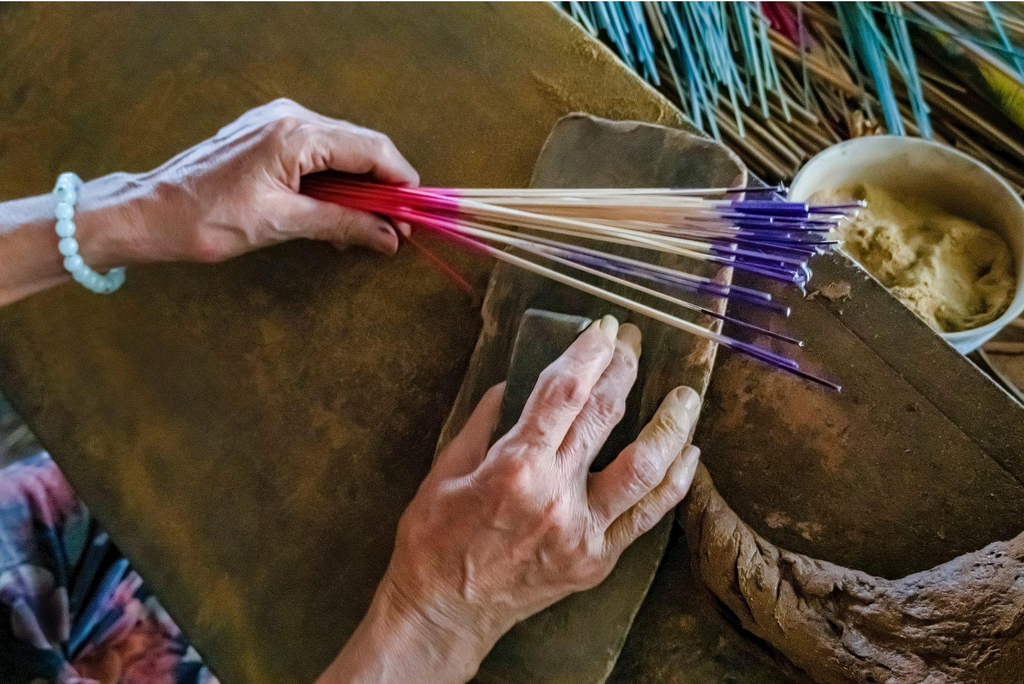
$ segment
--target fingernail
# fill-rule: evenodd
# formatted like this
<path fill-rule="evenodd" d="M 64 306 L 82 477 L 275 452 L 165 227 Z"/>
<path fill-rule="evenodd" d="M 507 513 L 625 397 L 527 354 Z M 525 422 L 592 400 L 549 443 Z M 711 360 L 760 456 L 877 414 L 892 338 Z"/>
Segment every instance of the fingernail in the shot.
<path fill-rule="evenodd" d="M 683 450 L 681 454 L 681 459 L 688 468 L 694 468 L 699 460 L 700 454 L 700 450 L 698 447 L 691 445 L 687 445 Z"/>
<path fill-rule="evenodd" d="M 619 323 L 615 317 L 610 315 L 605 315 L 600 321 L 600 327 L 610 341 L 615 342 L 619 327 Z"/>
<path fill-rule="evenodd" d="M 677 402 L 690 425 L 696 422 L 699 414 L 701 403 L 700 396 L 690 387 L 683 386 L 675 389 L 672 393 L 674 402 Z"/>
<path fill-rule="evenodd" d="M 671 469 L 670 476 L 677 490 L 682 491 L 689 488 L 691 482 L 697 466 L 699 462 L 700 450 L 696 447 L 690 445 L 685 447 L 675 463 L 675 467 Z"/>
<path fill-rule="evenodd" d="M 379 234 L 376 242 L 382 252 L 388 255 L 393 255 L 398 251 L 399 241 L 397 235 L 391 227 L 385 228 L 382 227 L 378 229 Z"/>
<path fill-rule="evenodd" d="M 638 327 L 629 323 L 620 326 L 617 335 L 618 339 L 631 348 L 638 359 L 641 353 L 641 333 Z"/>

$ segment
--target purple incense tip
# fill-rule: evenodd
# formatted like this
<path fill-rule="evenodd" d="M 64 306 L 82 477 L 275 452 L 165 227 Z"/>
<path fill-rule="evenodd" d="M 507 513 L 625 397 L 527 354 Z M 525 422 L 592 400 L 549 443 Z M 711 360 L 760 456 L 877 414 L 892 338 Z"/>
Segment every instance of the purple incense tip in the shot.
<path fill-rule="evenodd" d="M 744 200 L 732 202 L 733 211 L 746 214 L 769 216 L 789 216 L 806 218 L 809 212 L 807 204 L 798 202 L 784 202 L 768 200 Z"/>

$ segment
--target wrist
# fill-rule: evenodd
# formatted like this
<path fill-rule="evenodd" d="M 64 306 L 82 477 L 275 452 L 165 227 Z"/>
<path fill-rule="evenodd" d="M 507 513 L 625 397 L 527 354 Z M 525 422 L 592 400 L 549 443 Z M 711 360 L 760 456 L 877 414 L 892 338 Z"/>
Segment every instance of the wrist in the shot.
<path fill-rule="evenodd" d="M 337 658 L 320 678 L 316 684 L 365 684 L 403 681 L 442 684 L 467 682 L 473 677 L 484 657 L 505 630 L 483 630 L 478 622 L 460 617 L 438 605 L 429 605 L 412 601 L 387 575 L 379 587 L 367 615 Z"/>
<path fill-rule="evenodd" d="M 76 227 L 75 237 L 79 244 L 79 252 L 86 264 L 94 270 L 103 272 L 113 268 L 147 261 L 144 251 L 144 220 L 141 206 L 145 200 L 145 192 L 132 174 L 117 173 L 89 181 L 79 190 L 74 219 Z"/>
<path fill-rule="evenodd" d="M 0 203 L 0 273 L 0 305 L 10 303 L 68 280 L 72 277 L 64 268 L 64 258 L 58 248 L 59 238 L 56 232 L 55 201 L 52 192 L 43 195 Z M 130 207 L 131 186 L 126 181 L 127 174 L 118 174 L 84 184 L 75 205 L 75 237 L 82 260 L 92 268 L 101 271 L 131 262 L 123 246 L 131 242 L 124 237 L 132 219 Z"/>

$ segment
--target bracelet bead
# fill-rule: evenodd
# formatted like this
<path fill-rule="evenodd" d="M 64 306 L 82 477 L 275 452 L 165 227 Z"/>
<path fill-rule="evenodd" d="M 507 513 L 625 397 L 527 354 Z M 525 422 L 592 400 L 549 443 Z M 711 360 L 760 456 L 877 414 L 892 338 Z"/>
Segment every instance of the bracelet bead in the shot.
<path fill-rule="evenodd" d="M 65 256 L 71 256 L 76 254 L 78 250 L 78 244 L 74 237 L 65 237 L 60 240 L 58 244 L 58 248 L 61 254 Z"/>
<path fill-rule="evenodd" d="M 72 206 L 65 202 L 60 202 L 56 205 L 55 214 L 58 220 L 68 220 L 72 219 L 74 215 L 74 211 Z"/>
<path fill-rule="evenodd" d="M 64 186 L 59 186 L 54 190 L 54 194 L 57 201 L 61 203 L 67 203 L 70 207 L 74 205 L 77 199 L 77 194 L 74 188 L 66 185 Z"/>
<path fill-rule="evenodd" d="M 74 173 L 62 173 L 58 178 L 52 194 L 56 203 L 54 213 L 57 219 L 55 231 L 59 237 L 58 250 L 64 257 L 63 266 L 72 276 L 74 280 L 96 293 L 110 293 L 116 291 L 125 281 L 125 271 L 124 267 L 111 269 L 106 275 L 101 275 L 89 267 L 78 253 L 79 243 L 73 236 L 77 230 L 73 221 L 74 207 L 78 197 L 78 190 L 83 184 L 80 178 Z"/>

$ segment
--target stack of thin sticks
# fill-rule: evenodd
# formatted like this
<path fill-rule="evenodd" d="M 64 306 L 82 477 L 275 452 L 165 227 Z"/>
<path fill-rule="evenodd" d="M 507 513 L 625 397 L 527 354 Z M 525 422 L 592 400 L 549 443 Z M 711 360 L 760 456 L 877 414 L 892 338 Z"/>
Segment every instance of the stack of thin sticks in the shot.
<path fill-rule="evenodd" d="M 828 3 L 808 2 L 613 2 L 595 3 L 557 2 L 589 32 L 604 39 L 625 63 L 675 101 L 695 125 L 734 149 L 753 172 L 770 181 L 787 181 L 807 158 L 840 140 L 876 133 L 919 135 L 951 144 L 993 167 L 1019 190 L 1024 190 L 1024 144 L 1020 143 L 1024 116 L 1024 5 L 986 2 L 917 3 L 875 2 Z"/>
<path fill-rule="evenodd" d="M 655 262 L 664 254 L 740 270 L 764 278 L 803 288 L 811 276 L 808 261 L 814 255 L 830 251 L 836 243 L 833 233 L 838 221 L 855 213 L 860 205 L 815 206 L 778 199 L 775 188 L 645 189 L 485 189 L 407 188 L 366 182 L 329 172 L 304 177 L 302 192 L 319 199 L 410 223 L 472 251 L 492 257 L 690 333 L 734 349 L 796 375 L 838 390 L 838 385 L 802 371 L 797 361 L 764 347 L 722 334 L 722 322 L 788 344 L 802 346 L 799 340 L 699 304 L 685 296 L 713 296 L 787 316 L 790 309 L 763 290 L 733 285 Z M 721 322 L 705 326 L 674 314 L 675 310 L 691 311 Z M 642 258 L 625 257 L 610 250 L 609 244 L 633 247 Z M 610 283 L 625 289 L 626 296 L 608 289 Z M 642 303 L 640 298 L 658 302 L 658 306 Z"/>

